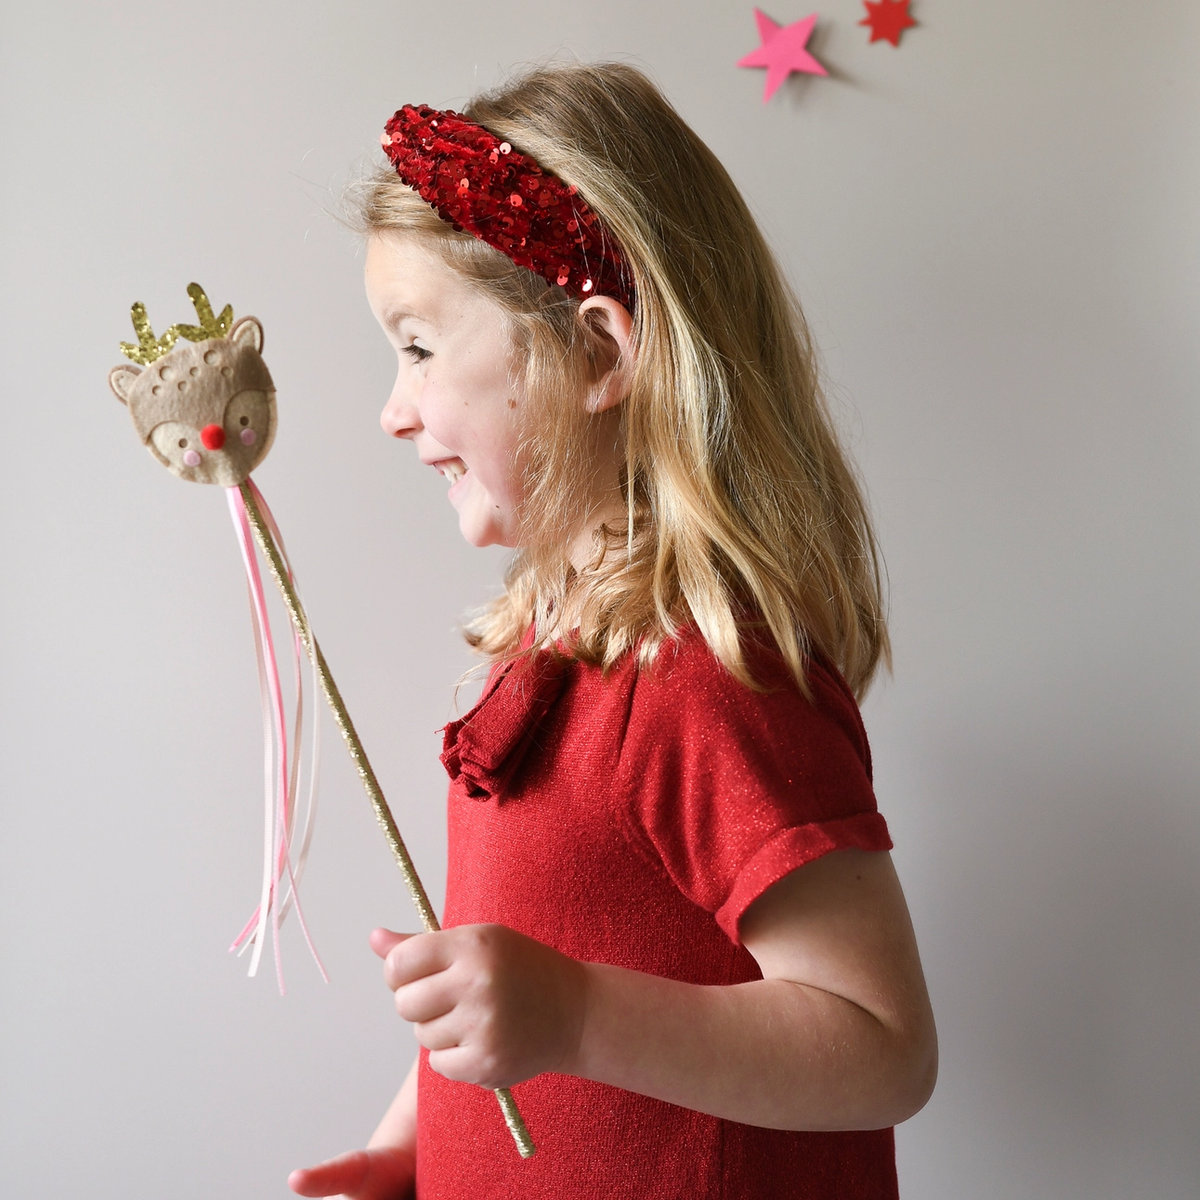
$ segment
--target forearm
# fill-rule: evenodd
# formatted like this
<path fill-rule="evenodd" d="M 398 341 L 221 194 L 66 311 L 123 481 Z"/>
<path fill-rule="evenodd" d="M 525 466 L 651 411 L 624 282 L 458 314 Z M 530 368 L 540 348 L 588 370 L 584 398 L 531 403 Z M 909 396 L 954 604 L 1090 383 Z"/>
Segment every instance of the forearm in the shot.
<path fill-rule="evenodd" d="M 368 1148 L 393 1147 L 405 1149 L 415 1154 L 417 1131 L 417 1078 L 419 1063 L 419 1058 L 413 1062 L 408 1075 L 368 1143 Z"/>
<path fill-rule="evenodd" d="M 700 987 L 601 964 L 586 964 L 586 1006 L 580 1045 L 568 1072 L 741 1123 L 781 1129 L 825 1130 L 882 1128 L 908 1118 L 922 1106 L 931 1091 L 936 1070 L 936 1052 L 931 1022 L 887 1022 L 849 1000 L 820 989 L 776 978 L 727 987 Z"/>

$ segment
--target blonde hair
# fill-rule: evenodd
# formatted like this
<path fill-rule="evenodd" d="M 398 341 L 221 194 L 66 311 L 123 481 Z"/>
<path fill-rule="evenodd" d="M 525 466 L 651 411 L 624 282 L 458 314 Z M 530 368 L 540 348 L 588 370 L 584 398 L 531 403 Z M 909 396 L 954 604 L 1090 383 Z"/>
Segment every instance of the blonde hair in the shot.
<path fill-rule="evenodd" d="M 464 113 L 577 188 L 623 250 L 636 290 L 633 333 L 636 356 L 622 413 L 627 521 L 597 529 L 595 560 L 577 573 L 566 558 L 569 535 L 583 529 L 578 482 L 587 415 L 573 402 L 594 378 L 597 347 L 575 299 L 444 221 L 387 167 L 363 182 L 354 206 L 360 230 L 416 234 L 454 270 L 486 291 L 508 316 L 523 389 L 535 414 L 527 517 L 545 534 L 516 553 L 506 575 L 504 593 L 466 626 L 467 640 L 492 660 L 515 656 L 532 622 L 535 646 L 559 635 L 559 615 L 567 611 L 577 627 L 566 639 L 572 656 L 607 667 L 632 650 L 646 663 L 686 625 L 693 624 L 728 671 L 751 687 L 742 633 L 764 626 L 803 689 L 805 656 L 814 648 L 836 665 L 859 697 L 889 654 L 876 543 L 860 487 L 835 431 L 821 391 L 811 340 L 800 308 L 745 203 L 726 171 L 644 74 L 622 63 L 541 66 L 470 103 Z"/>

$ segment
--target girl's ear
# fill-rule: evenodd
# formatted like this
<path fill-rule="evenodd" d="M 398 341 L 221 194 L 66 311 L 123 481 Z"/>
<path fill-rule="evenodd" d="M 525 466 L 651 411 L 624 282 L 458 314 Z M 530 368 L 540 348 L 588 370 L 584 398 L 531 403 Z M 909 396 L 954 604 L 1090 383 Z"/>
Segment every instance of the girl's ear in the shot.
<path fill-rule="evenodd" d="M 585 405 L 588 412 L 601 413 L 616 407 L 627 397 L 630 388 L 636 357 L 631 313 L 618 301 L 607 296 L 595 296 L 584 300 L 577 311 L 596 350 L 598 377 L 587 393 Z"/>

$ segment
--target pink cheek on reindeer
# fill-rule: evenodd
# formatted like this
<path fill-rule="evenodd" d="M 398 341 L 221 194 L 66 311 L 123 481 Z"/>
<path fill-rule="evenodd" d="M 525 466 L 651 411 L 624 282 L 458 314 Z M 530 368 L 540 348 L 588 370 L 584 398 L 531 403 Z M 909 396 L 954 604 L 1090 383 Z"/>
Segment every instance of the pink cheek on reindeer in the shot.
<path fill-rule="evenodd" d="M 191 467 L 195 467 L 199 465 L 201 461 L 201 457 L 198 452 L 191 450 L 187 450 L 183 456 L 183 461 L 186 466 Z"/>
<path fill-rule="evenodd" d="M 242 443 L 248 446 L 253 445 L 257 440 L 257 435 L 254 429 L 246 428 L 241 431 L 239 436 Z"/>

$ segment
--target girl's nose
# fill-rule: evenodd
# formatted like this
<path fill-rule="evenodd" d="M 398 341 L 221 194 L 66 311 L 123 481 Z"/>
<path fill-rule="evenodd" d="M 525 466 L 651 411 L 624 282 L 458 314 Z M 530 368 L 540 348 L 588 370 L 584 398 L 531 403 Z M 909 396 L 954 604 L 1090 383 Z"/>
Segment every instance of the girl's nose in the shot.
<path fill-rule="evenodd" d="M 222 449 L 225 441 L 225 432 L 221 425 L 209 424 L 200 431 L 201 440 L 206 449 L 213 451 Z"/>
<path fill-rule="evenodd" d="M 412 438 L 423 428 L 417 405 L 394 398 L 389 399 L 381 414 L 380 422 L 384 432 L 393 437 L 402 438 Z"/>

